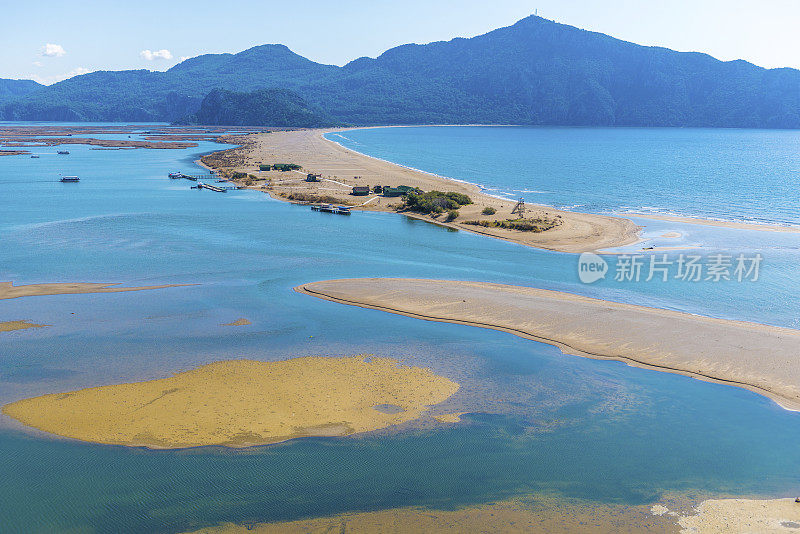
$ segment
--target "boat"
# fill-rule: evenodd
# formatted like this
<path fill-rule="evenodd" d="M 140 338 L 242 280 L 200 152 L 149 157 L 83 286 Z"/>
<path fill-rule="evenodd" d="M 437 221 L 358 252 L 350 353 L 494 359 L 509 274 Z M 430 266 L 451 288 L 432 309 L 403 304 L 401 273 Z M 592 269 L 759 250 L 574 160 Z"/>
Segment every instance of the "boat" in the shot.
<path fill-rule="evenodd" d="M 59 180 L 63 183 L 70 183 L 79 182 L 80 180 L 78 176 L 62 176 Z"/>
<path fill-rule="evenodd" d="M 168 174 L 168 177 L 174 179 L 180 178 L 184 175 L 180 172 L 172 172 Z"/>
<path fill-rule="evenodd" d="M 323 204 L 319 205 L 315 204 L 311 206 L 312 211 L 318 211 L 328 213 L 338 214 L 343 215 L 350 215 L 350 208 L 345 206 L 335 206 L 328 204 Z"/>
<path fill-rule="evenodd" d="M 61 150 L 57 151 L 57 154 L 62 155 L 69 155 L 70 153 L 69 151 L 65 150 Z"/>
<path fill-rule="evenodd" d="M 36 159 L 40 158 L 40 156 L 35 154 L 30 156 L 32 159 Z"/>

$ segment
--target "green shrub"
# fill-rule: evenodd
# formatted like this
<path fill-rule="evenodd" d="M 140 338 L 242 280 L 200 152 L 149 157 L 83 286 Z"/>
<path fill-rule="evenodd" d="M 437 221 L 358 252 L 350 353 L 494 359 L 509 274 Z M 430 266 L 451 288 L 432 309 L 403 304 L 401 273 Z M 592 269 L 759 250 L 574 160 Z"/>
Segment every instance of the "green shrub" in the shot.
<path fill-rule="evenodd" d="M 459 216 L 459 212 L 456 210 L 452 209 L 448 211 L 448 213 L 445 222 L 450 222 L 454 220 Z"/>
<path fill-rule="evenodd" d="M 451 192 L 430 191 L 425 193 L 417 192 L 409 192 L 403 197 L 404 203 L 404 208 L 411 211 L 428 214 L 431 213 L 438 214 L 447 211 L 456 210 L 464 205 L 473 203 L 468 196 L 459 193 Z"/>
<path fill-rule="evenodd" d="M 493 215 L 496 213 L 496 209 L 492 207 L 486 207 L 482 210 L 482 214 L 485 215 Z"/>

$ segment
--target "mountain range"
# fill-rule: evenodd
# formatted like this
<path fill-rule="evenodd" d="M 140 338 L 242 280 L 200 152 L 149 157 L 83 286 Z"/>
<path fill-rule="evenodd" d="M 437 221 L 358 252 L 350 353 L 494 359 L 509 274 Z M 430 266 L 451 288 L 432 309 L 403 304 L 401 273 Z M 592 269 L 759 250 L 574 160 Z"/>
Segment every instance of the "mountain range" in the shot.
<path fill-rule="evenodd" d="M 296 105 L 337 122 L 362 125 L 389 124 L 473 123 L 543 125 L 736 127 L 759 128 L 800 128 L 800 71 L 791 68 L 765 69 L 741 60 L 724 62 L 705 54 L 642 46 L 530 15 L 515 24 L 475 37 L 421 45 L 409 44 L 392 48 L 376 58 L 359 58 L 342 67 L 319 64 L 298 55 L 282 45 L 261 45 L 236 54 L 208 54 L 185 60 L 163 73 L 144 70 L 91 72 L 48 86 L 8 84 L 9 80 L 0 80 L 0 120 L 173 121 L 197 114 L 204 98 L 215 89 L 242 92 L 270 89 L 288 90 L 302 98 Z M 229 115 L 232 99 L 225 99 Z"/>

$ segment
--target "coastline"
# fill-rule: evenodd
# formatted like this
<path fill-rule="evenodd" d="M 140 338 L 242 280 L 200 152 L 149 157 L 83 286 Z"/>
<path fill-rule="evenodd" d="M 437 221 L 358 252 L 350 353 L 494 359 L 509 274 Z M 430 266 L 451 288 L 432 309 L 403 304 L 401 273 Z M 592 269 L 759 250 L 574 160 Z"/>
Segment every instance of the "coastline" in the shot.
<path fill-rule="evenodd" d="M 492 207 L 500 219 L 514 218 L 511 212 L 516 202 L 487 194 L 476 184 L 437 175 L 358 153 L 324 137 L 326 133 L 346 131 L 350 129 L 309 129 L 258 134 L 237 138 L 243 141 L 241 146 L 215 153 L 201 162 L 204 167 L 227 173 L 243 172 L 255 178 L 253 185 L 246 185 L 244 179 L 234 181 L 237 185 L 265 192 L 277 200 L 289 201 L 286 196 L 299 194 L 330 197 L 331 203 L 350 204 L 353 210 L 379 211 L 397 213 L 401 200 L 372 194 L 362 197 L 350 196 L 351 188 L 358 185 L 406 185 L 427 191 L 436 190 L 454 191 L 471 197 L 473 204 L 459 208 L 459 219 L 451 222 L 416 213 L 399 212 L 404 215 L 453 228 L 547 250 L 577 253 L 629 245 L 638 241 L 640 228 L 628 219 L 604 215 L 564 211 L 540 205 L 528 205 L 528 217 L 555 221 L 555 227 L 542 232 L 530 232 L 466 225 L 461 221 L 474 220 L 489 220 L 482 213 L 483 208 Z M 259 162 L 297 163 L 303 167 L 302 172 L 258 171 Z M 305 173 L 320 173 L 324 179 L 319 182 L 305 182 Z"/>
<path fill-rule="evenodd" d="M 795 364 L 800 344 L 800 331 L 746 322 L 717 319 L 680 312 L 601 300 L 572 294 L 526 287 L 487 283 L 432 280 L 371 278 L 312 282 L 296 287 L 295 291 L 327 300 L 428 320 L 461 324 L 498 330 L 556 346 L 564 353 L 596 359 L 617 360 L 633 366 L 684 375 L 706 381 L 741 387 L 770 398 L 784 409 L 800 411 L 800 371 Z"/>

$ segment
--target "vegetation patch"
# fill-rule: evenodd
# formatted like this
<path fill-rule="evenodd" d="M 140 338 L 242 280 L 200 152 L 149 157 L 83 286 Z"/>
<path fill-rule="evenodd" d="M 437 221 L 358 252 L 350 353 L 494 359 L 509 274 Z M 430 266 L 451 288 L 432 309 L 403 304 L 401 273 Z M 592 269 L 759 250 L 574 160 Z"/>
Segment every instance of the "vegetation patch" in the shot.
<path fill-rule="evenodd" d="M 438 214 L 448 211 L 448 217 L 450 212 L 456 210 L 465 205 L 472 204 L 472 201 L 469 196 L 460 193 L 452 192 L 430 191 L 425 193 L 417 192 L 408 192 L 403 199 L 404 203 L 402 207 L 407 210 L 419 213 L 430 214 Z"/>
<path fill-rule="evenodd" d="M 498 228 L 514 230 L 526 232 L 542 232 L 550 229 L 558 225 L 557 221 L 553 219 L 545 219 L 538 218 L 534 219 L 520 219 L 497 221 L 480 221 L 476 220 L 466 221 L 463 224 L 479 226 L 487 228 Z"/>
<path fill-rule="evenodd" d="M 330 195 L 317 195 L 312 193 L 298 192 L 292 192 L 290 193 L 280 193 L 280 196 L 289 200 L 297 202 L 323 203 L 334 204 L 350 205 L 350 202 Z"/>
<path fill-rule="evenodd" d="M 496 213 L 496 209 L 492 207 L 486 207 L 482 210 L 482 214 L 485 215 L 493 215 Z"/>

